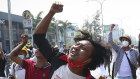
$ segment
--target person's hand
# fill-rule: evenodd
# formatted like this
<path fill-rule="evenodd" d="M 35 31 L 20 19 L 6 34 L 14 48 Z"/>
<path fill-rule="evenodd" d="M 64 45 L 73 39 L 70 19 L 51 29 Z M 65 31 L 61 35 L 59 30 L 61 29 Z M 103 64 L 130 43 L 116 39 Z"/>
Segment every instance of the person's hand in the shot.
<path fill-rule="evenodd" d="M 28 40 L 28 35 L 26 34 L 22 34 L 21 36 L 23 44 L 27 44 Z"/>
<path fill-rule="evenodd" d="M 112 31 L 115 26 L 115 24 L 111 24 L 110 30 L 112 33 Z"/>
<path fill-rule="evenodd" d="M 63 6 L 60 2 L 56 2 L 54 3 L 53 3 L 51 7 L 50 12 L 54 13 L 58 13 L 63 11 Z"/>
<path fill-rule="evenodd" d="M 140 40 L 140 33 L 139 35 L 139 42 Z"/>

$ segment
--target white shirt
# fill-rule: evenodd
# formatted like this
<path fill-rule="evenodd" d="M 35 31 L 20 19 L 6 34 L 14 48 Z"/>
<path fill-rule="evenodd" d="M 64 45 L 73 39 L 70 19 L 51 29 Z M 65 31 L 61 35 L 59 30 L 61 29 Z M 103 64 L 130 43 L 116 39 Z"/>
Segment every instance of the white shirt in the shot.
<path fill-rule="evenodd" d="M 37 62 L 37 57 L 35 56 L 29 59 L 33 61 L 36 62 Z"/>
<path fill-rule="evenodd" d="M 112 48 L 111 50 L 112 50 L 113 57 L 112 58 L 112 62 L 115 62 L 116 61 L 117 55 L 116 51 Z"/>
<path fill-rule="evenodd" d="M 101 75 L 102 76 L 106 76 L 107 78 L 108 74 L 104 67 L 104 64 L 101 64 L 103 65 L 99 65 L 101 66 L 99 67 L 94 70 L 92 70 L 90 71 L 92 76 L 97 79 L 99 79 Z"/>
<path fill-rule="evenodd" d="M 63 53 L 64 52 L 64 48 L 62 46 L 59 50 L 59 52 Z"/>
<path fill-rule="evenodd" d="M 80 76 L 76 74 L 75 74 L 69 70 L 68 65 L 67 63 L 67 65 L 63 65 L 56 70 L 53 74 L 51 79 L 86 79 L 86 77 Z"/>
<path fill-rule="evenodd" d="M 131 69 L 127 58 L 126 55 L 127 54 L 127 55 L 130 60 L 130 51 L 125 51 L 126 53 L 126 54 L 125 54 L 124 54 L 120 68 L 119 73 L 118 71 L 117 76 L 125 77 L 128 76 L 132 76 L 131 71 Z"/>
<path fill-rule="evenodd" d="M 18 64 L 15 65 L 15 68 L 13 63 L 10 70 L 10 75 L 15 76 L 16 77 L 16 79 L 25 79 L 25 69 L 24 69 L 20 66 Z M 14 67 L 14 68 L 13 67 Z"/>

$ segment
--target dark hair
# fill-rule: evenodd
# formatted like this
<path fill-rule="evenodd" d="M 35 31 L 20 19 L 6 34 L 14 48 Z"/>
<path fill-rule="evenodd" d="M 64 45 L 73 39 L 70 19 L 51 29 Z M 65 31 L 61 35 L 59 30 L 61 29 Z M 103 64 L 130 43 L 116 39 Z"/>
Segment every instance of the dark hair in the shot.
<path fill-rule="evenodd" d="M 94 42 L 97 40 L 93 41 L 95 40 L 92 40 L 92 35 L 91 37 L 92 33 L 91 35 L 88 31 L 83 30 L 82 32 L 80 29 L 79 33 L 80 31 L 82 35 L 78 35 L 74 37 L 74 41 L 77 42 L 83 40 L 87 40 L 88 41 L 93 45 L 94 49 L 92 56 L 91 54 L 92 61 L 87 65 L 87 69 L 92 70 L 94 70 L 102 64 L 104 63 L 104 59 L 106 54 L 105 53 L 105 48 L 98 42 Z"/>

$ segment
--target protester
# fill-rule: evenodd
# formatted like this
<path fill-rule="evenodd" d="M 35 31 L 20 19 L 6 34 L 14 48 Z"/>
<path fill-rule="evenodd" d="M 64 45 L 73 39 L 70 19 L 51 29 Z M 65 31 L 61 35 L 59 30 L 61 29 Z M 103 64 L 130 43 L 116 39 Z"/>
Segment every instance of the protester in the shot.
<path fill-rule="evenodd" d="M 24 46 L 27 48 L 28 52 L 28 54 L 26 56 L 27 59 L 30 59 L 33 54 L 33 48 L 31 43 L 28 43 Z"/>
<path fill-rule="evenodd" d="M 37 58 L 37 62 L 36 62 L 29 60 L 23 59 L 19 57 L 18 56 L 23 47 L 25 46 L 28 40 L 28 36 L 26 34 L 22 34 L 21 36 L 22 40 L 21 44 L 20 44 L 15 48 L 13 49 L 9 55 L 8 55 L 11 59 L 12 60 L 17 64 L 23 67 L 26 71 L 25 75 L 25 79 L 49 79 L 49 75 L 50 65 L 44 57 L 40 52 L 39 49 L 36 50 L 35 55 Z"/>
<path fill-rule="evenodd" d="M 14 62 L 11 66 L 9 77 L 9 79 L 25 79 L 25 69 L 21 66 L 15 63 Z M 26 60 L 26 56 L 28 52 L 26 47 L 24 46 L 20 52 L 18 56 L 19 57 L 22 59 L 24 59 L 25 58 Z"/>
<path fill-rule="evenodd" d="M 60 53 L 65 53 L 65 51 L 66 45 L 64 44 L 59 50 Z"/>
<path fill-rule="evenodd" d="M 139 66 L 136 72 L 137 78 L 138 79 L 140 79 L 140 55 L 139 58 L 139 62 L 138 60 L 139 64 L 138 62 L 139 65 L 137 66 Z M 138 41 L 139 39 L 138 44 L 138 50 L 140 54 L 140 33 L 138 36 Z"/>
<path fill-rule="evenodd" d="M 3 49 L 2 48 L 0 44 L 0 77 L 5 77 L 5 75 L 4 71 L 6 62 L 4 55 Z"/>
<path fill-rule="evenodd" d="M 4 50 L 2 51 L 6 54 L 4 54 L 6 62 L 5 69 L 5 73 L 7 78 L 9 75 L 9 69 L 12 61 L 11 60 L 7 55 L 8 55 L 6 51 Z"/>
<path fill-rule="evenodd" d="M 140 35 L 139 33 L 138 40 L 139 38 L 138 45 L 138 50 L 140 54 Z M 138 60 L 139 64 L 138 62 L 139 65 L 139 69 L 140 67 L 140 55 L 139 58 L 139 62 Z"/>
<path fill-rule="evenodd" d="M 111 27 L 109 35 L 109 43 L 110 43 L 112 48 L 116 51 L 117 55 L 117 58 L 114 65 L 114 76 L 117 76 L 118 78 L 119 79 L 124 79 L 122 78 L 127 79 L 136 79 L 136 71 L 138 59 L 139 54 L 138 51 L 137 51 L 133 49 L 131 49 L 129 45 L 131 45 L 131 41 L 130 37 L 126 35 L 122 36 L 119 38 L 122 44 L 122 47 L 119 47 L 117 44 L 113 42 L 112 37 L 112 33 L 113 29 L 115 26 L 115 24 L 111 24 Z"/>
<path fill-rule="evenodd" d="M 37 56 L 36 58 L 35 53 L 37 49 L 35 48 L 34 47 L 32 51 L 33 53 L 30 59 L 28 60 L 31 60 L 35 62 L 37 62 Z"/>
<path fill-rule="evenodd" d="M 103 46 L 105 47 L 106 51 L 105 50 L 106 53 L 104 65 L 104 66 L 106 70 L 106 66 L 108 69 L 109 76 L 111 76 L 110 71 L 110 65 L 112 58 L 112 53 L 110 47 L 108 43 L 104 43 Z"/>
<path fill-rule="evenodd" d="M 58 53 L 59 53 L 59 49 L 57 45 L 54 46 L 54 51 Z"/>
<path fill-rule="evenodd" d="M 89 36 L 89 33 L 86 33 L 84 36 L 87 38 L 83 38 L 80 40 L 74 45 L 70 48 L 69 53 L 67 56 L 65 54 L 61 53 L 56 55 L 57 54 L 53 52 L 53 49 L 47 39 L 45 39 L 47 30 L 48 30 L 49 25 L 51 20 L 55 13 L 57 13 L 62 12 L 63 8 L 63 5 L 54 3 L 51 8 L 49 12 L 45 17 L 38 25 L 35 30 L 34 35 L 33 34 L 35 44 L 36 44 L 45 58 L 51 63 L 50 78 L 51 79 L 94 79 L 90 74 L 89 70 L 93 70 L 97 67 L 104 62 L 104 57 L 105 53 L 104 50 L 106 49 L 99 44 L 93 41 L 91 36 Z"/>

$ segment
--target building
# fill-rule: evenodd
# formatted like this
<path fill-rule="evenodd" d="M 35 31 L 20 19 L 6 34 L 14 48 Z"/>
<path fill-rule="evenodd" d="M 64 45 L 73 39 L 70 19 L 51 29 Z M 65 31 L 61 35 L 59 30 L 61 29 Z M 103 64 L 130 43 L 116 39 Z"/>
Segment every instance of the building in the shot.
<path fill-rule="evenodd" d="M 6 50 L 8 54 L 10 51 L 10 46 L 9 35 L 9 31 L 8 27 L 9 29 L 8 21 L 8 13 L 4 12 L 1 12 L 0 10 L 0 43 L 2 46 L 2 48 Z M 12 32 L 12 49 L 14 47 L 19 43 L 21 34 L 24 33 L 23 22 L 23 17 L 18 15 L 11 14 L 12 27 L 11 28 L 13 29 L 10 29 Z"/>
<path fill-rule="evenodd" d="M 66 33 L 67 37 L 66 35 L 66 41 L 69 48 L 71 46 L 75 43 L 73 39 L 74 37 L 75 35 L 76 37 L 76 30 L 79 30 L 79 27 L 78 26 L 74 26 L 74 28 L 72 29 L 67 29 L 67 35 Z"/>

